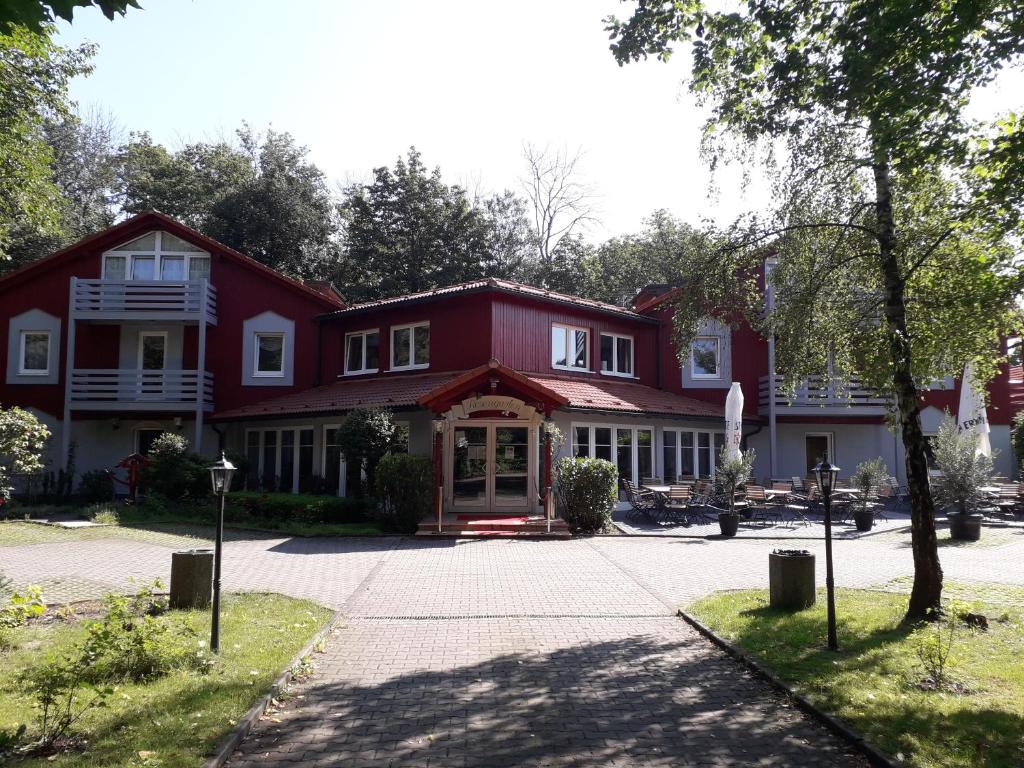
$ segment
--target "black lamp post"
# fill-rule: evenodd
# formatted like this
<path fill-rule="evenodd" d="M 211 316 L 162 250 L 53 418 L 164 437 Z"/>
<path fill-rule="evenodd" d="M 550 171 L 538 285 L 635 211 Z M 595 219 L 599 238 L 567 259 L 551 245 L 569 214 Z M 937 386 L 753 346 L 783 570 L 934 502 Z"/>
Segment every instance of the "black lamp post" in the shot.
<path fill-rule="evenodd" d="M 225 495 L 230 489 L 231 481 L 235 468 L 233 464 L 227 460 L 222 451 L 221 459 L 209 467 L 213 493 L 219 497 L 219 509 L 216 528 L 214 567 L 213 596 L 210 646 L 213 653 L 219 652 L 219 636 L 221 569 L 225 499 Z"/>
<path fill-rule="evenodd" d="M 828 639 L 828 648 L 833 651 L 838 650 L 835 605 L 831 529 L 831 498 L 839 471 L 839 468 L 829 463 L 826 455 L 819 464 L 814 467 L 814 471 L 824 506 L 826 573 Z"/>

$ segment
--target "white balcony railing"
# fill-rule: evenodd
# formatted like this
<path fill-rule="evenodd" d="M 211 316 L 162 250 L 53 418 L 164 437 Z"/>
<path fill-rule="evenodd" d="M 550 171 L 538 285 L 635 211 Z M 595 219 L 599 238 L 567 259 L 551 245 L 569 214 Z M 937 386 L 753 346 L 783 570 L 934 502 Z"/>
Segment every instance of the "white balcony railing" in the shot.
<path fill-rule="evenodd" d="M 72 316 L 81 319 L 140 319 L 163 320 L 198 320 L 204 315 L 208 323 L 216 324 L 216 289 L 205 280 L 179 281 L 138 281 L 128 280 L 82 279 L 72 277 L 71 281 L 72 299 Z"/>
<path fill-rule="evenodd" d="M 191 370 L 78 369 L 73 369 L 70 390 L 70 406 L 72 410 L 195 410 L 201 398 L 203 410 L 213 410 L 213 377 L 210 372 Z"/>
<path fill-rule="evenodd" d="M 759 405 L 762 416 L 768 414 L 772 397 L 777 411 L 789 414 L 815 414 L 844 412 L 851 415 L 875 415 L 883 412 L 887 403 L 886 399 L 862 385 L 860 379 L 852 376 L 843 388 L 836 378 L 818 376 L 810 377 L 799 386 L 794 393 L 787 393 L 782 385 L 783 376 L 760 376 L 759 385 Z"/>

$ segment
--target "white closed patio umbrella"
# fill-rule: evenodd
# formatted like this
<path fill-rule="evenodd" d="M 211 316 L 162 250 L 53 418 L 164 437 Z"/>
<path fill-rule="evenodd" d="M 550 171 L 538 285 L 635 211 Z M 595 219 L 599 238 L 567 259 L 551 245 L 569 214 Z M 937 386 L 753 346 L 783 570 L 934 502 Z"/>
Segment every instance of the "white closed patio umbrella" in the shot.
<path fill-rule="evenodd" d="M 740 383 L 733 382 L 727 397 L 725 408 L 725 442 L 728 460 L 733 460 L 740 457 L 742 434 L 742 415 L 744 399 Z"/>
<path fill-rule="evenodd" d="M 977 439 L 976 455 L 980 454 L 991 457 L 992 451 L 989 434 L 990 428 L 983 400 L 974 383 L 972 366 L 969 362 L 965 367 L 961 386 L 957 422 L 958 427 L 961 431 L 973 433 Z"/>

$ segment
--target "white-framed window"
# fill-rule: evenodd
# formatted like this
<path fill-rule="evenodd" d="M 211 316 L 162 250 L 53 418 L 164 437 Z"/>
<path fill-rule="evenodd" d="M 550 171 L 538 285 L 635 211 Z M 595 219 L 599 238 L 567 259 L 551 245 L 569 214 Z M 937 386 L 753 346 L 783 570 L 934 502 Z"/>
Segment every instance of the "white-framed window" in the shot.
<path fill-rule="evenodd" d="M 589 371 L 589 331 L 585 328 L 559 324 L 553 324 L 551 328 L 551 359 L 553 368 L 580 371 Z"/>
<path fill-rule="evenodd" d="M 20 346 L 18 375 L 45 376 L 51 371 L 49 366 L 51 333 L 45 330 L 23 330 L 20 334 Z"/>
<path fill-rule="evenodd" d="M 198 247 L 167 232 L 154 231 L 116 247 L 103 255 L 102 273 L 104 279 L 116 280 L 175 281 L 210 279 L 210 255 Z"/>
<path fill-rule="evenodd" d="M 373 329 L 349 333 L 345 337 L 345 366 L 344 371 L 346 375 L 372 373 L 379 371 L 379 329 Z"/>
<path fill-rule="evenodd" d="M 679 478 L 714 477 L 720 451 L 725 442 L 724 432 L 711 432 L 702 430 L 667 428 L 662 430 L 662 463 L 663 475 L 666 482 L 672 482 Z"/>
<path fill-rule="evenodd" d="M 253 377 L 284 377 L 285 343 L 285 334 L 278 332 L 256 332 L 254 346 L 255 352 Z"/>
<path fill-rule="evenodd" d="M 430 333 L 429 321 L 391 327 L 391 370 L 399 370 L 429 367 Z"/>
<path fill-rule="evenodd" d="M 654 427 L 593 424 L 572 424 L 573 455 L 603 459 L 614 462 L 618 468 L 620 477 L 624 477 L 638 483 L 644 478 L 653 476 L 655 471 L 654 456 Z"/>
<path fill-rule="evenodd" d="M 600 333 L 600 369 L 602 374 L 619 376 L 632 377 L 634 369 L 633 360 L 634 338 L 629 336 L 607 333 Z"/>
<path fill-rule="evenodd" d="M 248 464 L 247 486 L 250 490 L 261 489 L 265 491 L 298 492 L 310 492 L 314 490 L 314 426 L 289 426 L 277 428 L 246 430 L 246 453 Z"/>
<path fill-rule="evenodd" d="M 692 341 L 690 358 L 691 376 L 695 379 L 721 379 L 721 340 L 716 336 L 698 336 Z"/>

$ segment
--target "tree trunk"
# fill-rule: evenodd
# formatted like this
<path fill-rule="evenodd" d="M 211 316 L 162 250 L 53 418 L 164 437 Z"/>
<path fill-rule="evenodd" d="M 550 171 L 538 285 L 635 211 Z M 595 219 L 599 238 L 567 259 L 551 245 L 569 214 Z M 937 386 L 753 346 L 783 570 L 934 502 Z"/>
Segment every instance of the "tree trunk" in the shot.
<path fill-rule="evenodd" d="M 930 493 L 924 436 L 921 428 L 918 392 L 912 373 L 910 340 L 907 331 L 905 293 L 906 283 L 896 255 L 896 239 L 889 160 L 887 154 L 876 150 L 873 168 L 876 193 L 876 216 L 879 229 L 879 265 L 884 277 L 886 335 L 888 339 L 893 367 L 894 388 L 906 458 L 906 474 L 911 503 L 914 581 L 905 621 L 915 621 L 933 617 L 940 606 L 943 575 L 938 555 L 934 516 L 934 504 Z"/>

